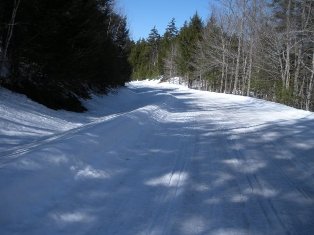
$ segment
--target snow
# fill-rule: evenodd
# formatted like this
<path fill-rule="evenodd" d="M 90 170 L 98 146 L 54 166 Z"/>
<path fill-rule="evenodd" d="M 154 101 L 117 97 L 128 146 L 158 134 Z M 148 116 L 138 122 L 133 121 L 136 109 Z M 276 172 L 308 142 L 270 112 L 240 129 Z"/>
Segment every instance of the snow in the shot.
<path fill-rule="evenodd" d="M 246 97 L 191 90 L 178 84 L 147 81 L 132 82 L 108 96 L 94 96 L 92 100 L 83 101 L 90 111 L 82 114 L 50 110 L 29 100 L 23 96 L 0 89 L 0 235 L 27 234 L 91 234 L 95 235 L 112 234 L 168 234 L 175 235 L 204 234 L 216 235 L 253 234 L 314 234 L 314 113 L 295 109 L 283 105 Z"/>

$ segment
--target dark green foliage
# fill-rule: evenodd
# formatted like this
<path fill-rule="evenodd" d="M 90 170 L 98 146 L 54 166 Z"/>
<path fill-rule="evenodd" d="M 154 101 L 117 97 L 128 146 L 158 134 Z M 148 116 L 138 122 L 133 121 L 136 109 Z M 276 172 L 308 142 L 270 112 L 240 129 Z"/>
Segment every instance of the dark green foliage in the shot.
<path fill-rule="evenodd" d="M 177 60 L 179 72 L 181 74 L 190 81 L 192 79 L 191 75 L 192 75 L 195 69 L 194 68 L 194 63 L 193 59 L 197 46 L 197 44 L 201 38 L 203 28 L 203 24 L 201 19 L 198 15 L 197 12 L 191 19 L 191 20 L 188 24 L 186 23 L 180 31 L 179 36 L 178 43 L 179 41 L 179 56 Z"/>
<path fill-rule="evenodd" d="M 150 57 L 149 62 L 150 60 L 149 67 L 150 72 L 151 70 L 151 75 L 149 76 L 158 76 L 159 72 L 159 58 L 160 46 L 160 42 L 161 38 L 156 28 L 154 27 L 151 31 L 148 37 L 147 41 L 150 48 Z"/>
<path fill-rule="evenodd" d="M 164 34 L 161 42 L 160 55 L 160 62 L 159 62 L 161 74 L 165 77 L 163 78 L 169 78 L 173 76 L 177 73 L 176 68 L 175 62 L 175 58 L 177 55 L 177 44 L 178 34 L 179 32 L 176 26 L 174 17 L 172 18 L 167 27 Z"/>
<path fill-rule="evenodd" d="M 130 63 L 132 64 L 133 70 L 132 75 L 132 79 L 138 79 L 140 80 L 152 77 L 153 71 L 151 70 L 152 66 L 150 61 L 151 55 L 151 48 L 149 44 L 144 40 L 140 40 L 136 43 L 133 43 L 132 47 L 131 48 L 131 53 L 129 59 Z"/>
<path fill-rule="evenodd" d="M 178 67 L 179 73 L 185 76 L 193 73 L 193 63 L 192 58 L 198 41 L 200 40 L 203 27 L 202 21 L 196 12 L 188 24 L 185 24 L 179 32 L 176 27 L 174 18 L 170 21 L 163 36 L 161 37 L 155 27 L 151 31 L 147 40 L 143 39 L 133 44 L 129 60 L 133 67 L 132 79 L 154 78 L 155 77 L 164 76 L 166 68 L 165 61 L 170 57 L 174 59 L 176 64 L 175 67 Z M 176 48 L 178 48 L 178 53 L 176 52 Z"/>
<path fill-rule="evenodd" d="M 165 33 L 163 37 L 165 39 L 163 40 L 170 41 L 176 38 L 178 34 L 178 30 L 175 24 L 175 18 L 172 18 L 167 27 Z"/>
<path fill-rule="evenodd" d="M 23 80 L 18 83 L 13 84 L 11 83 L 6 83 L 2 85 L 5 87 L 13 91 L 24 94 L 31 99 L 39 103 L 44 105 L 49 108 L 57 110 L 59 109 L 63 109 L 76 112 L 82 112 L 86 111 L 86 109 L 77 98 L 75 95 L 68 90 L 61 87 L 54 83 L 49 85 L 45 84 L 35 84 L 28 81 L 23 81 Z"/>
<path fill-rule="evenodd" d="M 274 0 L 270 1 L 242 1 L 243 6 L 236 5 L 237 1 L 230 1 L 230 6 L 222 8 L 217 15 L 213 14 L 204 27 L 201 19 L 197 13 L 178 31 L 175 26 L 175 19 L 170 20 L 163 36 L 160 38 L 155 28 L 151 31 L 149 38 L 133 43 L 131 52 L 130 61 L 133 66 L 132 79 L 138 79 L 153 78 L 162 76 L 164 80 L 175 77 L 180 77 L 180 80 L 194 88 L 220 92 L 251 96 L 282 103 L 299 108 L 313 110 L 314 104 L 313 40 L 314 10 L 313 0 Z"/>
<path fill-rule="evenodd" d="M 16 17 L 16 23 L 9 49 L 8 58 L 10 66 L 10 76 L 1 79 L 1 83 L 5 86 L 26 94 L 37 101 L 54 108 L 62 108 L 79 111 L 71 106 L 76 106 L 71 100 L 75 100 L 79 103 L 78 97 L 88 98 L 91 91 L 104 92 L 113 87 L 123 85 L 130 77 L 131 69 L 127 59 L 129 52 L 130 42 L 125 18 L 115 13 L 113 9 L 111 0 L 71 0 L 67 1 L 59 0 L 52 1 L 48 0 L 30 0 L 21 2 Z M 0 45 L 2 50 L 7 31 L 7 27 L 12 9 L 12 4 L 7 1 L 1 3 L 0 9 L 4 9 L 8 14 L 1 15 L 0 22 Z"/>
<path fill-rule="evenodd" d="M 282 86 L 282 82 L 281 81 L 277 81 L 275 85 L 275 97 L 276 97 L 275 101 L 277 102 L 291 106 L 293 106 L 295 98 L 293 93 L 293 89 L 291 88 L 288 89 Z"/>
<path fill-rule="evenodd" d="M 162 39 L 158 32 L 155 26 L 151 31 L 149 35 L 147 40 L 142 39 L 135 43 L 133 43 L 129 60 L 133 68 L 132 79 L 140 79 L 138 80 L 149 78 L 153 78 L 157 77 L 161 75 L 161 59 L 160 54 L 162 42 Z"/>

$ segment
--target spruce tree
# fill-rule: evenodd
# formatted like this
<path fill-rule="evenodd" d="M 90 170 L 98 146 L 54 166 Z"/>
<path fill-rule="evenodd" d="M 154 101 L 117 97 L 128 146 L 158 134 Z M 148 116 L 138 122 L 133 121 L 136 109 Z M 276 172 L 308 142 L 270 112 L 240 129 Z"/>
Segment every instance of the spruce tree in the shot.
<path fill-rule="evenodd" d="M 159 62 L 160 56 L 159 58 L 160 48 L 160 42 L 161 38 L 155 26 L 154 26 L 149 35 L 147 41 L 151 49 L 150 60 L 150 76 L 154 77 L 160 75 L 159 66 Z"/>
<path fill-rule="evenodd" d="M 71 0 L 67 1 L 59 0 L 52 1 L 48 0 L 30 0 L 21 2 L 16 17 L 16 25 L 8 48 L 9 78 L 1 81 L 3 86 L 26 94 L 30 97 L 52 108 L 62 108 L 80 111 L 84 110 L 77 98 L 78 97 L 88 98 L 90 92 L 104 92 L 113 87 L 120 85 L 129 80 L 131 70 L 127 59 L 129 54 L 130 42 L 125 18 L 114 12 L 112 0 Z M 2 53 L 6 41 L 11 12 L 14 6 L 11 1 L 5 0 L 0 2 L 0 12 L 6 12 L 0 18 L 0 53 Z"/>
<path fill-rule="evenodd" d="M 174 39 L 178 34 L 178 30 L 175 23 L 175 18 L 172 18 L 167 27 L 165 31 L 164 38 L 165 40 L 169 40 L 170 41 Z"/>
<path fill-rule="evenodd" d="M 162 58 L 162 72 L 165 79 L 168 79 L 173 77 L 177 75 L 176 56 L 177 58 L 177 42 L 178 30 L 175 23 L 175 19 L 173 18 L 172 18 L 167 27 L 164 34 L 162 42 L 161 56 Z"/>
<path fill-rule="evenodd" d="M 195 52 L 197 48 L 197 44 L 198 42 L 201 38 L 203 28 L 203 24 L 201 19 L 198 15 L 196 12 L 195 14 L 191 19 L 189 23 L 185 23 L 181 30 L 180 31 L 178 38 L 179 46 L 179 56 L 177 60 L 177 61 L 179 72 L 182 75 L 189 81 L 190 86 L 193 79 L 192 75 L 195 70 L 195 66 L 192 64 L 194 63 L 193 59 L 193 55 Z"/>

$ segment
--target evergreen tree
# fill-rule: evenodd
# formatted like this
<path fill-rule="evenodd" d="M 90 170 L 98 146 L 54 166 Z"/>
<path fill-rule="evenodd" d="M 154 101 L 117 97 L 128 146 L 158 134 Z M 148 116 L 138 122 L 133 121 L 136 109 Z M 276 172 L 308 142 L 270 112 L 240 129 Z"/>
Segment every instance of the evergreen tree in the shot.
<path fill-rule="evenodd" d="M 203 30 L 201 39 L 193 56 L 194 65 L 196 71 L 201 71 L 200 75 L 205 84 L 203 88 L 208 89 L 208 87 L 212 87 L 214 91 L 226 92 L 223 86 L 226 79 L 226 70 L 225 66 L 227 59 L 226 52 L 226 42 L 227 40 L 223 34 L 222 30 L 217 24 L 216 19 L 213 15 L 207 23 Z M 221 70 L 220 82 L 219 87 L 217 83 L 219 79 L 219 73 Z"/>
<path fill-rule="evenodd" d="M 170 41 L 177 37 L 178 33 L 178 30 L 175 23 L 175 18 L 172 18 L 167 27 L 165 31 L 164 36 L 163 36 L 165 40 Z"/>
<path fill-rule="evenodd" d="M 127 60 L 130 46 L 130 42 L 126 25 L 126 19 L 113 11 L 113 0 L 72 0 L 66 1 L 58 0 L 54 1 L 46 0 L 30 0 L 21 2 L 15 19 L 17 23 L 8 49 L 7 58 L 9 65 L 10 77 L 1 80 L 2 85 L 26 94 L 30 97 L 52 108 L 62 108 L 80 111 L 84 110 L 77 98 L 81 97 L 88 98 L 90 91 L 104 92 L 112 87 L 123 84 L 129 79 L 131 70 Z M 11 14 L 3 14 L 0 19 L 0 47 L 2 52 L 7 40 L 8 30 L 7 26 L 11 21 Z M 12 12 L 12 2 L 4 0 L 0 4 L 0 11 L 5 8 L 5 12 Z"/>
<path fill-rule="evenodd" d="M 176 56 L 177 58 L 178 52 L 177 47 L 177 42 L 178 30 L 175 24 L 175 20 L 176 19 L 172 18 L 167 27 L 164 34 L 162 42 L 161 56 L 162 58 L 162 72 L 165 78 L 166 79 L 171 78 L 177 75 Z"/>
<path fill-rule="evenodd" d="M 191 19 L 189 23 L 185 23 L 179 34 L 179 57 L 177 61 L 179 72 L 181 74 L 188 80 L 189 80 L 189 84 L 190 86 L 193 79 L 192 76 L 193 72 L 194 74 L 195 68 L 193 58 L 193 54 L 194 54 L 197 48 L 197 44 L 201 38 L 203 28 L 203 24 L 201 19 L 196 12 L 195 14 Z"/>
<path fill-rule="evenodd" d="M 151 48 L 150 65 L 151 75 L 154 76 L 158 76 L 159 74 L 159 56 L 160 42 L 161 38 L 155 26 L 151 31 L 148 37 L 147 41 Z"/>
<path fill-rule="evenodd" d="M 310 0 L 228 0 L 228 4 L 222 7 L 218 14 L 210 18 L 205 27 L 197 13 L 177 32 L 174 19 L 170 21 L 163 36 L 159 39 L 155 30 L 153 29 L 148 40 L 134 43 L 130 59 L 135 66 L 133 70 L 133 77 L 147 78 L 162 74 L 165 79 L 177 76 L 188 81 L 190 86 L 213 91 L 254 96 L 291 105 L 308 110 L 314 110 L 314 52 L 313 48 L 314 2 Z M 158 69 L 153 65 L 158 64 Z M 155 48 L 154 52 L 151 48 Z"/>
<path fill-rule="evenodd" d="M 149 44 L 146 40 L 142 39 L 134 43 L 133 43 L 130 55 L 129 60 L 132 66 L 132 79 L 139 80 L 146 79 L 152 77 L 151 62 L 150 63 L 151 53 L 151 48 Z"/>

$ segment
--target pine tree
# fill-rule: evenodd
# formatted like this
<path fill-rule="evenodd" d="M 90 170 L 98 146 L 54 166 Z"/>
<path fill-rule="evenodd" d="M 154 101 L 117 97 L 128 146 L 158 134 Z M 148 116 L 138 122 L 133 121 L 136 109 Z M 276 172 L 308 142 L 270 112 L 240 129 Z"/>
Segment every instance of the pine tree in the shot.
<path fill-rule="evenodd" d="M 189 82 L 190 87 L 193 79 L 192 75 L 195 71 L 195 68 L 193 58 L 193 54 L 195 53 L 197 46 L 197 44 L 201 38 L 203 28 L 203 24 L 201 19 L 198 15 L 196 12 L 194 16 L 193 16 L 188 24 L 186 22 L 180 31 L 178 38 L 179 42 L 179 57 L 177 61 L 178 65 L 179 73 L 185 77 Z"/>
<path fill-rule="evenodd" d="M 151 31 L 148 37 L 147 41 L 151 48 L 151 52 L 150 65 L 151 66 L 150 69 L 152 71 L 152 75 L 157 75 L 157 77 L 159 72 L 158 70 L 159 54 L 160 40 L 161 38 L 155 26 Z"/>
<path fill-rule="evenodd" d="M 63 108 L 80 111 L 84 110 L 77 98 L 78 97 L 88 98 L 90 91 L 105 92 L 109 89 L 118 85 L 122 85 L 130 78 L 130 67 L 128 63 L 129 43 L 130 42 L 126 25 L 126 19 L 113 11 L 113 0 L 75 0 L 66 1 L 58 0 L 54 1 L 46 0 L 29 0 L 21 2 L 15 19 L 17 23 L 8 48 L 8 60 L 10 64 L 10 78 L 2 81 L 2 85 L 26 94 L 32 98 L 52 108 Z M 2 54 L 8 33 L 7 25 L 10 20 L 10 14 L 0 15 L 0 46 Z M 12 2 L 4 0 L 0 4 L 6 12 L 12 12 Z"/>
<path fill-rule="evenodd" d="M 177 42 L 178 30 L 175 24 L 175 20 L 176 19 L 172 18 L 167 27 L 164 34 L 162 42 L 161 56 L 162 58 L 162 71 L 165 79 L 171 78 L 177 75 L 178 71 L 177 70 L 176 62 L 176 58 L 178 55 Z"/>
<path fill-rule="evenodd" d="M 165 40 L 170 41 L 177 37 L 178 33 L 178 30 L 175 23 L 175 18 L 172 18 L 167 27 L 165 31 L 164 36 L 163 36 Z"/>
<path fill-rule="evenodd" d="M 151 63 L 150 58 L 151 60 L 151 48 L 148 42 L 144 39 L 141 39 L 132 45 L 129 60 L 132 66 L 132 79 L 139 80 L 150 78 L 152 77 Z"/>

